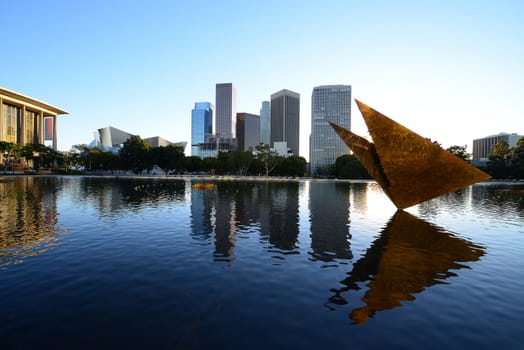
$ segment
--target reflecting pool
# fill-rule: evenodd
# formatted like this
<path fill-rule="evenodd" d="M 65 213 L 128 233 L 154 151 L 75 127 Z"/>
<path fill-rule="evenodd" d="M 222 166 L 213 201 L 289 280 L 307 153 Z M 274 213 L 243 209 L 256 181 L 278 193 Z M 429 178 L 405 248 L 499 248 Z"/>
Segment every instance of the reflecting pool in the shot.
<path fill-rule="evenodd" d="M 215 180 L 162 178 L 46 177 L 16 176 L 0 178 L 0 349 L 68 348 L 211 349 L 304 349 L 322 348 L 415 349 L 523 349 L 524 341 L 524 183 L 481 183 L 398 212 L 375 182 Z"/>

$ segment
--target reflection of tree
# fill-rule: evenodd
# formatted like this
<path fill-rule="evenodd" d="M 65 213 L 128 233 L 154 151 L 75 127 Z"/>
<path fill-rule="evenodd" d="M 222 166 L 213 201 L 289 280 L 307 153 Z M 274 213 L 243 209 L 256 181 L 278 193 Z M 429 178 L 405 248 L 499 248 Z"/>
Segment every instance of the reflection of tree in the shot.
<path fill-rule="evenodd" d="M 330 302 L 337 304 L 343 304 L 347 303 L 341 293 L 360 289 L 363 282 L 369 281 L 367 291 L 362 299 L 366 306 L 352 310 L 350 317 L 356 323 L 364 323 L 378 311 L 389 309 L 400 306 L 402 300 L 414 300 L 413 294 L 420 293 L 426 288 L 436 284 L 445 284 L 444 280 L 456 274 L 450 271 L 469 267 L 461 263 L 476 261 L 485 253 L 483 248 L 444 231 L 440 228 L 417 218 L 403 211 L 398 211 L 388 224 L 380 236 L 366 252 L 363 258 L 357 261 L 346 279 L 340 282 L 346 286 L 339 289 L 333 289 L 335 295 L 330 298 Z"/>
<path fill-rule="evenodd" d="M 500 219 L 506 217 L 513 221 L 515 216 L 524 217 L 524 186 L 520 185 L 503 184 L 499 185 L 492 185 L 486 186 L 480 185 L 476 186 L 472 186 L 472 198 L 471 202 L 476 212 L 492 216 L 495 212 Z"/>
<path fill-rule="evenodd" d="M 325 182 L 311 182 L 309 188 L 309 200 L 311 240 L 312 255 L 314 259 L 326 262 L 330 262 L 336 259 L 352 259 L 349 241 L 350 237 L 349 230 L 349 183 Z"/>
<path fill-rule="evenodd" d="M 135 178 L 91 178 L 87 177 L 81 179 L 82 183 L 79 196 L 92 204 L 105 213 L 118 211 L 124 209 L 142 209 L 148 207 L 159 207 L 181 199 L 185 194 L 185 182 L 182 180 L 158 180 Z"/>
<path fill-rule="evenodd" d="M 59 238 L 56 232 L 57 217 L 56 200 L 56 183 L 54 178 L 47 178 L 19 177 L 21 178 L 0 179 L 0 266 L 19 262 L 26 257 L 37 255 L 49 250 L 58 243 Z"/>

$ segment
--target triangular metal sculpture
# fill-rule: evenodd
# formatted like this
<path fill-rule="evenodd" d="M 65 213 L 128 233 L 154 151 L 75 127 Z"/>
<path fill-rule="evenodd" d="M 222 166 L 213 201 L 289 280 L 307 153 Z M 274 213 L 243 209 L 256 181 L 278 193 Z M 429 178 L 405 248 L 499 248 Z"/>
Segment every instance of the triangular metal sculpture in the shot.
<path fill-rule="evenodd" d="M 372 139 L 373 143 L 358 135 L 333 123 L 329 123 L 358 159 L 383 189 L 386 194 L 397 207 L 403 209 L 490 178 L 490 176 L 467 162 L 457 157 L 430 141 L 359 101 L 355 100 L 363 116 Z"/>

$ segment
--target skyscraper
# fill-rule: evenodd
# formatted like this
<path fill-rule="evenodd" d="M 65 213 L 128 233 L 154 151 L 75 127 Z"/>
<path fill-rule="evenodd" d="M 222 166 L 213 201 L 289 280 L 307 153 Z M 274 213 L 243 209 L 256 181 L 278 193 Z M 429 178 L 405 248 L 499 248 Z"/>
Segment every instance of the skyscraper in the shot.
<path fill-rule="evenodd" d="M 260 111 L 260 143 L 266 144 L 270 145 L 271 140 L 270 136 L 271 126 L 270 103 L 269 101 L 263 101 Z"/>
<path fill-rule="evenodd" d="M 216 97 L 215 110 L 216 114 L 215 135 L 221 138 L 227 138 L 232 139 L 236 137 L 235 132 L 236 134 L 236 89 L 232 83 L 216 83 Z"/>
<path fill-rule="evenodd" d="M 208 102 L 197 102 L 192 112 L 191 131 L 191 156 L 198 156 L 202 157 L 200 151 L 207 140 L 212 134 L 213 116 L 213 107 L 212 103 Z"/>
<path fill-rule="evenodd" d="M 236 123 L 237 129 L 236 133 L 238 142 L 238 149 L 242 151 L 247 151 L 250 147 L 254 149 L 259 144 L 260 132 L 260 116 L 248 113 L 237 113 L 237 121 Z"/>
<path fill-rule="evenodd" d="M 310 167 L 312 175 L 317 175 L 327 171 L 327 168 L 334 163 L 339 156 L 349 153 L 349 149 L 328 123 L 332 122 L 349 130 L 351 123 L 351 85 L 328 85 L 315 87 L 312 94 L 311 126 L 310 149 Z"/>
<path fill-rule="evenodd" d="M 285 89 L 271 95 L 271 133 L 270 138 L 271 142 L 270 146 L 273 147 L 275 142 L 287 142 L 287 145 L 291 150 L 294 155 L 299 155 L 299 139 L 300 117 L 300 96 L 298 93 Z"/>

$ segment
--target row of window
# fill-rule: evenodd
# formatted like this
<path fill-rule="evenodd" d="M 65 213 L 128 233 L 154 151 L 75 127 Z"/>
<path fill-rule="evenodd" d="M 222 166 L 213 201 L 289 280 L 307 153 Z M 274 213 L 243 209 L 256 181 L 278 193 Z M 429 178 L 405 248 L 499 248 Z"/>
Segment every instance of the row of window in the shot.
<path fill-rule="evenodd" d="M 45 117 L 43 126 L 39 113 L 27 110 L 23 113 L 20 107 L 15 106 L 3 103 L 1 107 L 0 114 L 0 141 L 3 141 L 15 143 L 20 143 L 23 135 L 24 142 L 27 144 L 30 143 L 39 143 L 42 130 L 44 127 L 46 140 L 52 140 L 53 130 L 52 131 L 53 126 L 52 117 Z"/>

